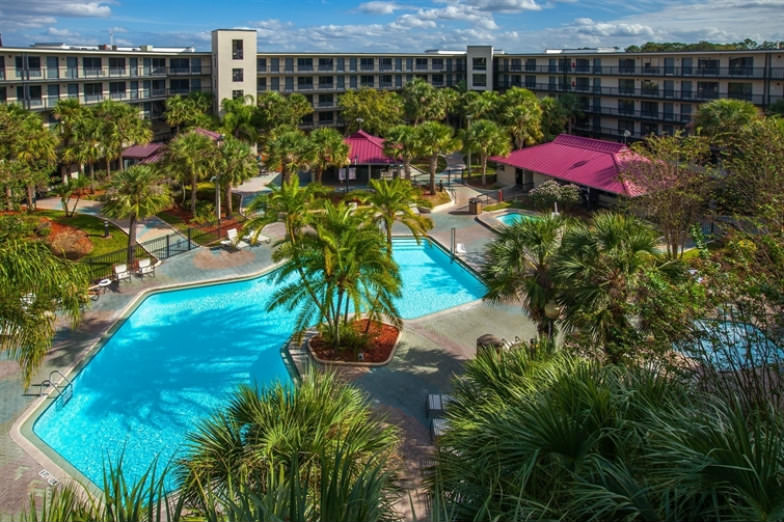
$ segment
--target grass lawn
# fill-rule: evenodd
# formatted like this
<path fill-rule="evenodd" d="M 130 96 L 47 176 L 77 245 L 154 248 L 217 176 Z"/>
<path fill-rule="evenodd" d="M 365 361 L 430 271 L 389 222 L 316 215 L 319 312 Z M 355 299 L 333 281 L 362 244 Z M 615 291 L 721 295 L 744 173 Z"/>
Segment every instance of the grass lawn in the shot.
<path fill-rule="evenodd" d="M 64 211 L 48 210 L 38 210 L 31 216 L 44 216 L 59 224 L 65 225 L 80 229 L 86 232 L 94 247 L 91 253 L 86 256 L 82 260 L 89 258 L 96 257 L 122 249 L 127 248 L 128 238 L 126 233 L 114 225 L 109 222 L 109 237 L 104 239 L 104 220 L 93 216 L 82 214 L 77 214 L 71 217 L 65 217 Z"/>
<path fill-rule="evenodd" d="M 450 198 L 448 193 L 445 191 L 441 191 L 443 192 L 438 192 L 434 195 L 426 194 L 421 195 L 420 197 L 425 200 L 430 202 L 433 207 L 450 202 Z"/>

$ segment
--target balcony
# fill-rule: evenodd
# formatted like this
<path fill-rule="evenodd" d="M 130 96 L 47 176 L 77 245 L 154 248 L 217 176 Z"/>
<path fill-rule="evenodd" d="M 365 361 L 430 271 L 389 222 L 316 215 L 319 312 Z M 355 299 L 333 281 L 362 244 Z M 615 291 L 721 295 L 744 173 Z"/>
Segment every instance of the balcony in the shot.
<path fill-rule="evenodd" d="M 109 71 L 109 76 L 115 77 L 122 76 L 126 76 L 127 72 L 125 68 L 110 68 Z"/>
<path fill-rule="evenodd" d="M 191 74 L 191 71 L 189 67 L 170 67 L 169 70 L 169 74 L 174 75 L 186 75 Z"/>
<path fill-rule="evenodd" d="M 84 77 L 88 78 L 99 77 L 103 77 L 103 72 L 102 68 L 84 68 L 83 73 L 84 73 Z"/>
<path fill-rule="evenodd" d="M 84 94 L 84 99 L 85 103 L 88 103 L 99 102 L 103 100 L 103 95 L 101 94 Z"/>

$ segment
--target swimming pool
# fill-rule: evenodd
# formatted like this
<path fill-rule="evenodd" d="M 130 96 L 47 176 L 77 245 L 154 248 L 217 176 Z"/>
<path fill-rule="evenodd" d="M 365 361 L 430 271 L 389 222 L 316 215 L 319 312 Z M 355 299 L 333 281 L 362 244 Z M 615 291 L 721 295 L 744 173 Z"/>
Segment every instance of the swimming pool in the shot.
<path fill-rule="evenodd" d="M 510 212 L 497 216 L 495 218 L 506 226 L 510 226 L 514 224 L 518 223 L 524 220 L 536 220 L 540 218 L 527 214 L 520 213 L 514 212 Z"/>
<path fill-rule="evenodd" d="M 767 365 L 784 363 L 784 349 L 778 346 L 771 340 L 758 328 L 750 324 L 727 321 L 695 321 L 696 338 L 693 345 L 679 347 L 679 351 L 700 360 L 704 360 L 716 368 L 723 371 L 751 368 L 757 368 Z"/>
<path fill-rule="evenodd" d="M 164 463 L 176 455 L 186 436 L 204 418 L 226 401 L 232 391 L 241 383 L 255 383 L 263 387 L 276 382 L 291 383 L 291 378 L 279 351 L 293 332 L 296 313 L 281 309 L 265 313 L 267 301 L 274 291 L 274 273 L 252 279 L 157 293 L 146 298 L 130 315 L 74 380 L 74 391 L 71 399 L 62 406 L 54 400 L 35 422 L 33 430 L 37 436 L 90 480 L 100 486 L 105 457 L 115 462 L 124 451 L 123 467 L 129 480 L 138 478 L 157 454 Z M 470 271 L 451 259 L 441 248 L 425 240 L 420 244 L 408 239 L 395 239 L 392 254 L 400 267 L 404 294 L 397 302 L 402 318 L 411 319 L 480 299 L 485 293 L 485 287 Z"/>

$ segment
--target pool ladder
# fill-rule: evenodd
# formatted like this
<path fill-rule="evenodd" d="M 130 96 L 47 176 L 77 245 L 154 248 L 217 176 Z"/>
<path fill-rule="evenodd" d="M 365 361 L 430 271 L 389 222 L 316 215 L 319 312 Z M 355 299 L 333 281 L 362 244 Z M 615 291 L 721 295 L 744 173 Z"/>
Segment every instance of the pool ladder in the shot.
<path fill-rule="evenodd" d="M 60 407 L 65 405 L 70 400 L 73 395 L 73 383 L 58 370 L 54 370 L 50 372 L 48 383 L 52 388 L 58 392 L 57 400 Z M 59 376 L 59 380 L 56 381 L 52 378 Z"/>

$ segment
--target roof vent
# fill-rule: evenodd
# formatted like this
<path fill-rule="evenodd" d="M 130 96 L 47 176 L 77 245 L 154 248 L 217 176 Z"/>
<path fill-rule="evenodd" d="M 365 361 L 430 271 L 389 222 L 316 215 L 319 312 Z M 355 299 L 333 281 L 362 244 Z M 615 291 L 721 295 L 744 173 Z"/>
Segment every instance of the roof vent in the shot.
<path fill-rule="evenodd" d="M 570 168 L 571 169 L 569 170 L 578 168 L 584 165 L 589 162 L 586 160 L 582 160 L 573 164 Z"/>

